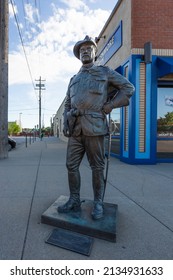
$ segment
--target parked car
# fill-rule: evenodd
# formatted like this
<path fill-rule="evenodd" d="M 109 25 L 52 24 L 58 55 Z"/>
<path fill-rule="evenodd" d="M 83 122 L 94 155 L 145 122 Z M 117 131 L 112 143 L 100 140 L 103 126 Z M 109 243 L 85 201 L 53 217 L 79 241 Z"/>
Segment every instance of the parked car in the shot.
<path fill-rule="evenodd" d="M 8 137 L 9 150 L 14 149 L 16 146 L 16 141 L 10 137 Z"/>

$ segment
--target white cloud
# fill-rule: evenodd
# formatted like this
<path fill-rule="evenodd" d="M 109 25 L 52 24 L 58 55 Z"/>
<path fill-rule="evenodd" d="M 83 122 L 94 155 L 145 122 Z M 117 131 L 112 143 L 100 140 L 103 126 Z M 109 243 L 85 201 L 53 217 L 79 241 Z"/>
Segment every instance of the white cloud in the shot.
<path fill-rule="evenodd" d="M 69 0 L 71 1 L 67 0 L 61 0 L 61 2 L 65 4 L 71 9 L 73 9 L 80 10 L 81 8 L 84 9 L 88 10 L 89 9 L 87 5 L 85 5 L 84 1 L 80 0 Z"/>
<path fill-rule="evenodd" d="M 25 4 L 25 9 L 26 19 L 31 23 L 35 23 L 35 19 L 39 20 L 38 19 L 38 15 L 39 17 L 38 13 L 38 9 L 34 8 L 33 7 L 32 5 L 28 3 L 29 4 Z"/>
<path fill-rule="evenodd" d="M 56 111 L 64 98 L 69 80 L 79 69 L 81 65 L 80 61 L 73 56 L 73 47 L 76 42 L 84 38 L 87 34 L 95 38 L 100 32 L 110 13 L 107 11 L 99 9 L 91 10 L 84 4 L 84 1 L 76 0 L 70 1 L 62 0 L 69 8 L 63 9 L 52 5 L 52 16 L 46 21 L 39 22 L 34 20 L 37 11 L 30 5 L 27 6 L 27 17 L 31 24 L 28 31 L 30 36 L 27 33 L 28 42 L 25 41 L 25 50 L 31 71 L 32 75 L 34 81 L 40 77 L 47 80 L 45 81 L 46 89 L 45 94 L 47 103 L 46 107 Z M 9 55 L 9 85 L 31 84 L 31 79 L 24 54 L 22 47 L 20 46 L 18 52 L 11 52 Z M 35 101 L 35 93 L 29 96 Z M 76 4 L 78 8 L 75 9 Z"/>
<path fill-rule="evenodd" d="M 80 66 L 80 62 L 76 60 L 72 53 L 75 42 L 84 38 L 87 34 L 95 38 L 99 33 L 104 22 L 108 16 L 108 12 L 99 9 L 86 12 L 73 9 L 54 9 L 54 13 L 52 17 L 50 17 L 48 21 L 42 22 L 40 26 L 41 32 L 38 34 L 32 26 L 32 36 L 35 32 L 35 37 L 26 45 L 25 43 L 25 51 L 34 77 L 38 75 L 40 66 L 38 62 L 41 61 L 40 64 L 44 64 L 45 71 L 45 75 L 49 77 L 49 80 L 54 81 L 62 78 L 71 74 Z M 9 57 L 10 63 L 10 84 L 17 83 L 28 83 L 27 66 L 22 47 L 20 47 L 20 52 L 11 53 Z M 28 10 L 28 16 L 30 13 L 30 20 L 33 21 L 33 11 L 30 4 Z M 14 71 L 17 65 L 20 65 L 18 72 Z M 77 2 L 81 1 L 73 1 L 73 5 Z"/>
<path fill-rule="evenodd" d="M 17 6 L 15 5 L 13 5 L 13 8 L 10 2 L 9 3 L 9 17 L 12 18 L 14 17 L 14 13 L 15 11 L 15 14 L 18 14 Z M 13 10 L 14 7 L 14 11 Z"/>

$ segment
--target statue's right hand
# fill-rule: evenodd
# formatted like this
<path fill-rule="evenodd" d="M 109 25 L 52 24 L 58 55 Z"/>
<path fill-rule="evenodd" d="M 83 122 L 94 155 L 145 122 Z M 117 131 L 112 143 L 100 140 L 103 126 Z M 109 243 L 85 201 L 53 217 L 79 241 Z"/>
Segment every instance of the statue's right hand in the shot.
<path fill-rule="evenodd" d="M 69 130 L 68 126 L 66 125 L 64 125 L 63 132 L 64 136 L 66 137 L 70 137 L 71 136 Z"/>

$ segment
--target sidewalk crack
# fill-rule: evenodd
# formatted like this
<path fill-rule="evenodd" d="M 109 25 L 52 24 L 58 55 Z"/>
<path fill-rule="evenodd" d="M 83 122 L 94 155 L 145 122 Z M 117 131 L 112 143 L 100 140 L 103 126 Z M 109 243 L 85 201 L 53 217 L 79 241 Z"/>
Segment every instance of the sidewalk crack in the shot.
<path fill-rule="evenodd" d="M 110 185 L 122 194 L 127 198 L 134 203 L 139 207 L 153 218 L 156 220 L 165 227 L 171 232 L 173 233 L 173 229 L 168 226 L 160 220 L 155 216 L 152 214 L 141 205 L 129 196 L 124 192 L 119 189 L 111 183 L 109 182 L 108 182 Z"/>
<path fill-rule="evenodd" d="M 33 204 L 36 188 L 38 178 L 38 174 L 39 172 L 40 166 L 42 155 L 42 150 L 41 150 L 39 159 L 37 169 L 35 181 L 33 192 L 31 200 L 31 201 L 28 217 L 27 223 L 24 239 L 23 246 L 21 254 L 21 258 L 19 259 L 23 260 L 25 249 L 27 238 L 29 226 L 31 214 Z"/>

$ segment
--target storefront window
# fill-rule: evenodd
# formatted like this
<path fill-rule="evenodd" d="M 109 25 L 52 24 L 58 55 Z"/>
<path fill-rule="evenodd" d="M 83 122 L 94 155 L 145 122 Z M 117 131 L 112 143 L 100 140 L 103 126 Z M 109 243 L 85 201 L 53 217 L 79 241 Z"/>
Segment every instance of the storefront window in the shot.
<path fill-rule="evenodd" d="M 111 153 L 116 155 L 120 155 L 120 108 L 116 109 L 114 109 L 111 113 L 110 125 L 111 135 L 112 136 L 111 141 Z M 106 139 L 106 151 L 108 148 L 108 139 Z"/>
<path fill-rule="evenodd" d="M 158 87 L 158 93 L 157 100 L 158 98 L 157 107 L 157 157 L 160 158 L 173 158 L 173 87 Z"/>
<path fill-rule="evenodd" d="M 120 136 L 120 108 L 116 109 L 114 109 L 111 114 L 111 132 L 112 136 Z"/>
<path fill-rule="evenodd" d="M 111 130 L 112 138 L 111 153 L 118 155 L 120 155 L 120 108 L 116 109 L 114 109 L 111 114 Z"/>

